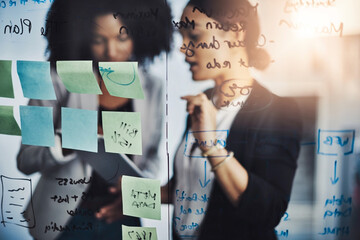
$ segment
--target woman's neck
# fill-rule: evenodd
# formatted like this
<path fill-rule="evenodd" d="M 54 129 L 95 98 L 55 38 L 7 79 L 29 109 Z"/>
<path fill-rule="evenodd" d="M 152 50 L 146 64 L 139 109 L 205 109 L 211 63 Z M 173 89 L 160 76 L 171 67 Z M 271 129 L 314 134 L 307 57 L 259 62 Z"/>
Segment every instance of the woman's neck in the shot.
<path fill-rule="evenodd" d="M 214 79 L 215 83 L 215 91 L 214 96 L 217 103 L 222 103 L 228 101 L 232 101 L 246 95 L 250 94 L 251 90 L 254 80 L 252 77 L 248 68 L 239 68 L 235 70 L 230 71 L 225 75 L 219 76 L 218 78 Z"/>

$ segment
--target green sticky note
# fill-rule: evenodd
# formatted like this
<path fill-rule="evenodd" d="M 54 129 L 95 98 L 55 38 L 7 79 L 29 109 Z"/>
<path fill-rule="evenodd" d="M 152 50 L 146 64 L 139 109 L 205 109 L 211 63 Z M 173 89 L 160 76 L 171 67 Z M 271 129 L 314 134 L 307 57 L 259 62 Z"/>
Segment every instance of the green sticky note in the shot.
<path fill-rule="evenodd" d="M 56 97 L 52 81 L 50 74 L 50 62 L 30 61 L 17 61 L 17 70 L 24 96 L 24 97 L 33 99 L 50 100 L 56 100 Z"/>
<path fill-rule="evenodd" d="M 0 60 L 0 97 L 13 98 L 14 98 L 14 94 L 12 82 L 12 77 L 11 72 L 12 62 L 9 60 Z"/>
<path fill-rule="evenodd" d="M 160 180 L 142 178 L 127 176 L 123 176 L 121 181 L 122 189 L 123 213 L 125 215 L 137 217 L 147 218 L 159 220 L 161 219 L 161 205 L 160 184 Z"/>
<path fill-rule="evenodd" d="M 93 152 L 98 152 L 97 126 L 98 128 L 98 115 L 97 111 L 93 111 L 89 110 L 68 108 L 62 107 L 61 111 L 62 131 L 62 147 L 65 148 L 81 150 Z"/>
<path fill-rule="evenodd" d="M 15 135 L 21 136 L 21 131 L 13 115 L 13 106 L 0 106 L 0 134 Z"/>
<path fill-rule="evenodd" d="M 138 62 L 99 62 L 99 67 L 100 73 L 107 89 L 110 95 L 120 97 L 136 99 L 144 99 L 144 95 L 142 87 L 139 79 L 138 72 Z"/>
<path fill-rule="evenodd" d="M 91 94 L 102 94 L 101 90 L 95 77 L 93 73 L 92 66 L 92 61 L 57 61 L 56 64 L 57 68 L 57 72 L 60 77 L 66 88 L 70 92 L 76 93 Z"/>
<path fill-rule="evenodd" d="M 105 148 L 105 152 L 120 153 L 142 155 L 142 146 L 141 123 L 141 117 L 139 112 L 124 112 L 106 111 L 102 111 L 102 125 L 104 138 Z"/>
<path fill-rule="evenodd" d="M 155 227 L 134 227 L 122 225 L 122 240 L 157 240 L 157 232 Z"/>
<path fill-rule="evenodd" d="M 53 107 L 33 106 L 20 106 L 20 112 L 22 135 L 22 144 L 41 146 L 54 146 L 55 144 L 54 128 L 53 121 Z"/>

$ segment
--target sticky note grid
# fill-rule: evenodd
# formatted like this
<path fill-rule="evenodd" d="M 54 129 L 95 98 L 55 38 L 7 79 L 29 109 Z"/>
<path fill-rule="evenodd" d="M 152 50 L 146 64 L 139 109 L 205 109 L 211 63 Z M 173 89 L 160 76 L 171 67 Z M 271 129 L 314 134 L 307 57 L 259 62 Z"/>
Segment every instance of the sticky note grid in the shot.
<path fill-rule="evenodd" d="M 139 77 L 137 62 L 99 62 L 99 76 L 95 77 L 92 61 L 56 61 L 56 71 L 68 92 L 86 94 L 102 94 L 98 81 L 102 78 L 109 94 L 113 96 L 137 99 L 143 99 L 144 95 Z M 30 145 L 52 147 L 55 143 L 53 111 L 52 107 L 32 106 L 20 106 L 20 115 L 21 131 L 13 115 L 13 106 L 0 106 L 0 134 L 13 135 L 21 135 L 23 144 Z M 103 112 L 102 117 L 106 152 L 132 154 L 142 155 L 141 117 L 140 113 L 132 112 Z M 80 109 L 62 108 L 61 120 L 62 124 L 62 147 L 66 148 L 86 151 L 97 152 L 97 141 L 98 115 L 97 111 L 89 111 Z M 18 60 L 16 64 L 16 72 L 19 78 L 24 97 L 39 100 L 57 100 L 52 79 L 50 61 L 26 61 Z M 0 60 L 0 97 L 14 98 L 12 64 L 12 60 Z"/>

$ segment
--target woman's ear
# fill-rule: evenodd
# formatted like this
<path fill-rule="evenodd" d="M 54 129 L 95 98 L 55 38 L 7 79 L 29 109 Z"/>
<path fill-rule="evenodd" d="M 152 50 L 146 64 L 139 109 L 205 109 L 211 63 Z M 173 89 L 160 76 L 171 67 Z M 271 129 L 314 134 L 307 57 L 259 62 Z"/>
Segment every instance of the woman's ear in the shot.
<path fill-rule="evenodd" d="M 238 39 L 240 41 L 244 41 L 246 32 L 245 29 L 243 29 L 243 28 L 239 31 L 234 32 L 236 33 L 236 37 L 235 35 L 236 39 Z"/>
<path fill-rule="evenodd" d="M 235 31 L 235 30 L 222 31 L 224 36 L 227 40 L 232 41 L 238 42 L 239 41 L 243 42 L 245 38 L 246 31 L 242 28 L 240 28 L 240 24 L 238 24 L 239 26 L 238 30 Z"/>

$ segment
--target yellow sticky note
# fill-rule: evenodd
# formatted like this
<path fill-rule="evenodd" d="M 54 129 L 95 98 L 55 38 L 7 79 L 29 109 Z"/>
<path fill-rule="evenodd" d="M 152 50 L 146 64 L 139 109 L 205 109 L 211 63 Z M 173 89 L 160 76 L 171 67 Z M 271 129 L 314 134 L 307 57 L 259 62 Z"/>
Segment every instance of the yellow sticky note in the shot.
<path fill-rule="evenodd" d="M 142 178 L 126 176 L 123 175 L 121 185 L 122 183 L 122 190 L 123 212 L 124 215 L 160 220 L 161 218 L 161 204 L 160 185 L 160 181 L 158 180 Z"/>
<path fill-rule="evenodd" d="M 138 239 L 145 240 L 157 240 L 157 232 L 155 227 L 131 227 L 123 225 L 122 226 L 122 240 L 140 240 Z"/>

